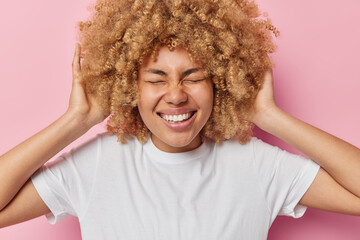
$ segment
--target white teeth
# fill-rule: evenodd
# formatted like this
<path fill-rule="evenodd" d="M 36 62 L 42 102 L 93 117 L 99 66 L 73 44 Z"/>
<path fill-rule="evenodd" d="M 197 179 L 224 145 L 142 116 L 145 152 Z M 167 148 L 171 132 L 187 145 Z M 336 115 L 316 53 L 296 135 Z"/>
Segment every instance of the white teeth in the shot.
<path fill-rule="evenodd" d="M 191 114 L 189 113 L 184 113 L 186 114 L 174 115 L 161 115 L 162 118 L 169 122 L 181 122 L 190 118 Z"/>

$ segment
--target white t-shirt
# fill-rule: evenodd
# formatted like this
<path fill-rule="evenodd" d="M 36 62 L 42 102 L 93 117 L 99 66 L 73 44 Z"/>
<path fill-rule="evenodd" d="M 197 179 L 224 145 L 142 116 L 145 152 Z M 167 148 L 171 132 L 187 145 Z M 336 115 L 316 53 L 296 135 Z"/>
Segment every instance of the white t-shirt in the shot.
<path fill-rule="evenodd" d="M 43 200 L 51 211 L 47 216 L 50 223 L 54 223 L 69 215 L 78 216 L 81 228 L 82 238 L 88 240 L 110 239 L 137 240 L 231 240 L 240 239 L 263 240 L 267 238 L 268 230 L 277 215 L 286 215 L 298 218 L 304 214 L 306 207 L 297 204 L 313 181 L 319 169 L 319 165 L 312 161 L 301 156 L 294 155 L 254 138 L 244 146 L 234 141 L 227 141 L 217 146 L 213 141 L 207 140 L 195 150 L 182 153 L 170 153 L 162 152 L 153 145 L 151 139 L 143 145 L 136 140 L 129 140 L 127 144 L 118 143 L 116 137 L 102 134 L 84 144 L 63 155 L 57 160 L 40 169 L 32 178 L 33 183 Z"/>

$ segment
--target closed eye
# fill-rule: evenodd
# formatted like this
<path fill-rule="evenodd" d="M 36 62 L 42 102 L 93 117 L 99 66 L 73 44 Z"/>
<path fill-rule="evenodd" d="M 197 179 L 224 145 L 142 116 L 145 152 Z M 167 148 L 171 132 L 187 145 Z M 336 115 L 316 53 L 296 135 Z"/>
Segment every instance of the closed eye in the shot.
<path fill-rule="evenodd" d="M 165 83 L 165 81 L 145 81 L 148 83 L 156 85 L 159 84 Z"/>
<path fill-rule="evenodd" d="M 187 79 L 183 81 L 186 81 L 184 82 L 196 83 L 200 82 L 206 79 L 198 79 L 194 80 L 190 79 Z"/>

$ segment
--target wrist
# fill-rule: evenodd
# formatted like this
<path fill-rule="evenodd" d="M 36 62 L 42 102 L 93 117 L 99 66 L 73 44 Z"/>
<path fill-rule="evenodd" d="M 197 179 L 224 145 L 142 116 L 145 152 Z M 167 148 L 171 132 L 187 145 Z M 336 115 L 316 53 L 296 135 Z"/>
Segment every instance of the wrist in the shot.
<path fill-rule="evenodd" d="M 91 124 L 89 120 L 85 117 L 82 115 L 72 111 L 66 111 L 60 118 L 61 121 L 65 121 L 64 122 L 68 127 L 74 131 L 74 134 L 79 135 L 81 135 L 88 131 L 94 124 Z"/>
<path fill-rule="evenodd" d="M 269 108 L 268 108 L 264 111 L 261 112 L 261 114 L 257 114 L 255 118 L 254 116 L 254 122 L 256 126 L 263 130 L 272 134 L 275 128 L 278 127 L 279 121 L 279 120 L 284 113 L 282 110 L 275 105 L 273 107 Z"/>

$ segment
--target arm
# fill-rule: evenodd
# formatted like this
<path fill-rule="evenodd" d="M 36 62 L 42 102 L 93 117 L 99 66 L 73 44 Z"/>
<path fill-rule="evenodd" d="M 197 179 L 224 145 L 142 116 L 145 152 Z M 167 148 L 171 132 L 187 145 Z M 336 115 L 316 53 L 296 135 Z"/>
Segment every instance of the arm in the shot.
<path fill-rule="evenodd" d="M 321 166 L 319 173 L 309 189 L 302 199 L 300 203 L 307 206 L 319 208 L 326 210 L 331 211 L 360 215 L 360 150 L 354 146 L 342 140 L 297 119 L 284 112 L 276 106 L 273 96 L 272 83 L 272 74 L 269 72 L 265 75 L 264 84 L 258 95 L 254 106 L 254 110 L 250 118 L 258 127 L 281 139 L 304 153 Z"/>
<path fill-rule="evenodd" d="M 21 219 L 22 211 L 18 211 L 26 199 L 30 199 L 35 200 L 39 197 L 31 182 L 28 180 L 34 172 L 52 157 L 69 144 L 85 133 L 94 125 L 104 120 L 105 116 L 100 110 L 93 99 L 88 99 L 83 88 L 80 76 L 81 67 L 80 66 L 80 45 L 77 45 L 73 62 L 73 83 L 68 110 L 57 120 L 46 128 L 17 146 L 0 157 L 0 211 L 1 226 L 8 225 L 4 218 L 5 214 L 11 212 L 11 215 Z M 35 217 L 47 210 L 42 207 L 38 207 L 28 204 L 32 208 L 28 209 L 28 218 Z M 35 205 L 44 203 L 41 201 L 35 201 Z M 19 220 L 13 219 L 14 223 Z M 23 187 L 27 181 L 29 182 Z"/>
<path fill-rule="evenodd" d="M 4 227 L 12 225 L 32 219 L 48 213 L 50 212 L 50 210 L 43 201 L 37 192 L 31 180 L 29 179 L 13 199 L 0 213 L 0 229 Z"/>

